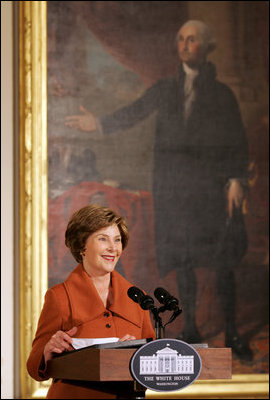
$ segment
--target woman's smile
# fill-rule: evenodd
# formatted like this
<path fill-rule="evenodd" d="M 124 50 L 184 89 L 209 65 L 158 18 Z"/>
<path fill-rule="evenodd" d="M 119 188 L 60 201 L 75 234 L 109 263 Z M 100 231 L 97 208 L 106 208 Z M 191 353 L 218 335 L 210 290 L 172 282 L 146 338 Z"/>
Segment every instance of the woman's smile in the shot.
<path fill-rule="evenodd" d="M 120 232 L 118 226 L 115 224 L 101 229 L 89 236 L 86 242 L 84 254 L 83 259 L 83 265 L 87 273 L 92 277 L 97 276 L 103 276 L 113 271 L 122 253 L 122 241 Z"/>

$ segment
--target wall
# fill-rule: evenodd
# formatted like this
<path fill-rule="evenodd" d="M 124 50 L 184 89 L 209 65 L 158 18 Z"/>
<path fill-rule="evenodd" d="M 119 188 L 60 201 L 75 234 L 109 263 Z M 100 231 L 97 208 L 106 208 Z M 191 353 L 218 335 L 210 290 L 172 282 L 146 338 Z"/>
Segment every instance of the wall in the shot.
<path fill-rule="evenodd" d="M 13 94 L 13 22 L 12 1 L 2 1 L 1 6 L 1 113 L 4 117 L 1 120 L 1 239 L 1 311 L 1 398 L 14 398 L 14 310 L 14 291 L 13 287 L 14 277 L 14 217 L 13 213 L 14 207 L 14 193 L 13 184 L 14 168 L 13 137 L 14 133 L 13 110 L 14 101 Z"/>

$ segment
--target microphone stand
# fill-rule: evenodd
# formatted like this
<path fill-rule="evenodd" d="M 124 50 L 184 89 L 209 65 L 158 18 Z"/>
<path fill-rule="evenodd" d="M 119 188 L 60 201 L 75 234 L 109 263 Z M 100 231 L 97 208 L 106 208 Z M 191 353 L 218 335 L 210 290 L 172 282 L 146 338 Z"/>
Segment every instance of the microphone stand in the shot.
<path fill-rule="evenodd" d="M 160 309 L 158 309 L 155 307 L 154 307 L 149 310 L 151 311 L 154 318 L 155 324 L 155 333 L 156 339 L 160 339 L 164 338 L 164 326 L 163 326 L 161 317 L 159 315 Z"/>
<path fill-rule="evenodd" d="M 168 310 L 166 306 L 165 304 L 165 306 L 161 306 L 161 307 L 157 309 L 158 308 L 154 306 L 150 308 L 150 312 L 151 311 L 154 318 L 155 324 L 155 331 L 156 339 L 160 339 L 165 338 L 165 326 L 171 323 L 177 316 L 181 314 L 182 311 L 183 310 L 178 308 L 178 309 L 174 311 L 169 321 L 163 326 L 162 320 L 158 313 L 160 313 L 165 311 Z"/>

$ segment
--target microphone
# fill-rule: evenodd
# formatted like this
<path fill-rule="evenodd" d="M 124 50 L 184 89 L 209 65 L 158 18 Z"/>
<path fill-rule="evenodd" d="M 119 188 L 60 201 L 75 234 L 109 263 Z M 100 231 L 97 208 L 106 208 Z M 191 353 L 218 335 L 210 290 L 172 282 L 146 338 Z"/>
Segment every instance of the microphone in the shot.
<path fill-rule="evenodd" d="M 133 286 L 129 288 L 127 292 L 128 295 L 132 300 L 140 305 L 142 309 L 147 310 L 155 309 L 154 308 L 154 302 L 153 298 L 148 295 L 145 295 L 142 290 L 134 286 Z"/>
<path fill-rule="evenodd" d="M 166 290 L 160 287 L 159 287 L 155 289 L 154 294 L 155 296 L 161 304 L 164 304 L 167 310 L 179 311 L 178 303 L 178 300 L 167 292 Z"/>
<path fill-rule="evenodd" d="M 182 313 L 182 309 L 179 308 L 178 304 L 178 300 L 167 292 L 166 290 L 160 287 L 155 289 L 154 294 L 155 296 L 161 304 L 164 304 L 164 309 L 162 306 L 160 309 L 166 310 L 165 309 L 173 311 L 173 313 L 170 318 L 168 322 L 164 325 L 164 327 L 172 322 L 176 319 L 176 317 Z"/>

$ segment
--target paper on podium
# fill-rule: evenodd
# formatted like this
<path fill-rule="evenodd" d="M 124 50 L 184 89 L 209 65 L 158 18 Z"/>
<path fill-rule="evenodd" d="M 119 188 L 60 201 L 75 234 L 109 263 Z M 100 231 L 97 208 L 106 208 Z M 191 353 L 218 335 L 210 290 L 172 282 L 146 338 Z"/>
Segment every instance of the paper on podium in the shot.
<path fill-rule="evenodd" d="M 101 344 L 111 343 L 118 342 L 119 340 L 119 338 L 115 337 L 110 337 L 108 338 L 72 338 L 72 346 L 77 350 L 86 347 Z"/>

